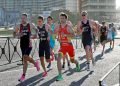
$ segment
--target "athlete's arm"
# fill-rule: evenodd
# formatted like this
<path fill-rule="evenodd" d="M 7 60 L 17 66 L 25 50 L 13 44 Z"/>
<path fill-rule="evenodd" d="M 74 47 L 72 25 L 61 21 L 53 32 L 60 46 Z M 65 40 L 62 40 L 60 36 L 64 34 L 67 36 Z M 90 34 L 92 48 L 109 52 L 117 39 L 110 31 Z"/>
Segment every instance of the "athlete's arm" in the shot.
<path fill-rule="evenodd" d="M 50 40 L 50 36 L 52 33 L 51 28 L 49 24 L 45 24 L 45 28 L 48 33 L 49 33 L 48 36 L 47 40 Z"/>
<path fill-rule="evenodd" d="M 82 32 L 82 28 L 81 21 L 79 21 L 77 25 L 77 35 L 80 35 Z"/>
<path fill-rule="evenodd" d="M 49 24 L 46 24 L 45 27 L 46 31 L 48 31 L 51 35 L 52 33 L 52 32 L 51 28 Z"/>
<path fill-rule="evenodd" d="M 37 38 L 38 30 L 36 26 L 34 26 L 36 25 L 32 23 L 30 24 L 30 28 L 32 31 L 33 29 L 35 33 L 33 34 L 32 32 L 31 37 L 33 39 Z"/>
<path fill-rule="evenodd" d="M 95 36 L 99 35 L 98 34 L 98 30 L 99 30 L 98 26 L 99 26 L 95 21 L 91 20 L 90 23 L 91 28 L 95 30 L 94 31 Z"/>
<path fill-rule="evenodd" d="M 72 26 L 68 25 L 68 29 L 67 27 L 69 33 L 71 33 L 66 36 L 68 37 L 74 37 L 75 35 L 74 30 L 73 32 Z"/>
<path fill-rule="evenodd" d="M 57 24 L 55 25 L 54 34 L 55 38 L 58 36 L 59 24 Z"/>
<path fill-rule="evenodd" d="M 20 30 L 19 32 L 20 28 L 20 24 L 16 25 L 14 28 L 13 35 L 14 37 L 18 37 L 19 39 L 20 35 Z"/>

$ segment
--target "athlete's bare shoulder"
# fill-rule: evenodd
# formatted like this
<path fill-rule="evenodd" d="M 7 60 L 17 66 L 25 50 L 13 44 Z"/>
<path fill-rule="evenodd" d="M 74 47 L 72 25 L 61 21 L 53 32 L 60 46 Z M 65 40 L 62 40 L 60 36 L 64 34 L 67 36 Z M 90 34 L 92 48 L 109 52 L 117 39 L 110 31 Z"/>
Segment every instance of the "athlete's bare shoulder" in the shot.
<path fill-rule="evenodd" d="M 37 29 L 36 25 L 33 23 L 29 23 L 30 25 L 30 29 Z"/>
<path fill-rule="evenodd" d="M 59 28 L 60 28 L 60 24 L 56 23 L 55 25 L 55 29 L 54 32 L 58 32 Z"/>
<path fill-rule="evenodd" d="M 67 24 L 68 29 L 72 28 L 73 27 L 69 24 Z"/>
<path fill-rule="evenodd" d="M 17 32 L 20 30 L 20 25 L 22 24 L 19 23 L 14 26 L 14 31 Z"/>

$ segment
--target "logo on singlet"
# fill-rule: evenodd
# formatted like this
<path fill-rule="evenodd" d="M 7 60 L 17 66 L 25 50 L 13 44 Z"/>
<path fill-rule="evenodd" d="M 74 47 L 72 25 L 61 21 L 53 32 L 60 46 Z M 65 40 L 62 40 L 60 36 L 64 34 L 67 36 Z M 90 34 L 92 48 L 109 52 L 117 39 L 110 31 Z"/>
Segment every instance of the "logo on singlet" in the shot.
<path fill-rule="evenodd" d="M 88 32 L 89 27 L 88 26 L 84 26 L 86 27 L 83 27 L 83 32 Z"/>
<path fill-rule="evenodd" d="M 40 31 L 38 34 L 42 37 L 46 36 L 45 35 L 45 31 Z"/>

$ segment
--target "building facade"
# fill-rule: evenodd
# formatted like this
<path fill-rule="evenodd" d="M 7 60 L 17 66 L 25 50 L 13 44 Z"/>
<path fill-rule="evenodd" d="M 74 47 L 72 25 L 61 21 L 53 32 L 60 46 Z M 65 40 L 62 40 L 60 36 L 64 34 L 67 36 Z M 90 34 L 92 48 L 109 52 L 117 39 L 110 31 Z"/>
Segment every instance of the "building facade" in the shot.
<path fill-rule="evenodd" d="M 44 11 L 52 11 L 58 9 L 67 9 L 71 11 L 72 12 L 77 12 L 78 10 L 78 6 L 77 8 L 78 4 L 77 1 L 79 0 L 0 0 L 0 8 L 4 8 L 6 11 L 10 11 L 13 10 L 11 11 L 15 10 L 23 12 L 25 11 L 30 12 L 33 14 L 39 14 L 43 12 Z"/>
<path fill-rule="evenodd" d="M 50 14 L 52 11 L 61 9 L 65 9 L 70 11 L 71 12 L 75 13 L 79 11 L 78 8 L 79 8 L 78 5 L 78 1 L 80 0 L 0 0 L 0 9 L 1 7 L 0 12 L 1 12 L 0 14 L 2 18 L 3 16 L 2 14 L 4 13 L 4 15 L 5 18 L 1 20 L 5 20 L 2 22 L 8 22 L 8 21 L 12 22 L 11 18 L 12 19 L 13 18 L 18 18 L 19 15 L 24 12 L 29 14 L 31 16 L 37 15 L 41 14 L 46 16 Z M 16 20 L 18 19 L 14 19 Z M 46 14 L 47 13 L 49 14 Z"/>
<path fill-rule="evenodd" d="M 81 5 L 82 10 L 86 10 L 88 12 L 89 16 L 89 18 L 100 21 L 100 22 L 103 21 L 112 22 L 116 20 L 116 0 L 81 0 L 82 6 Z"/>

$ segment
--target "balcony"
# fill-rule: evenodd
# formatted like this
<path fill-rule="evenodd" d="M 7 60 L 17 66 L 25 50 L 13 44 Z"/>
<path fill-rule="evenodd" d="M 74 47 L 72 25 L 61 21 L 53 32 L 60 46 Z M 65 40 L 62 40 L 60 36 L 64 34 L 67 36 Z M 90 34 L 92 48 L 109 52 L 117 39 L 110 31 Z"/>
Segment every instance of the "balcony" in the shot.
<path fill-rule="evenodd" d="M 89 9 L 84 9 L 82 10 L 87 10 L 89 12 L 110 12 L 111 14 L 111 12 L 115 13 L 118 12 L 114 9 L 108 9 L 110 8 L 106 9 L 95 9 L 87 8 Z"/>
<path fill-rule="evenodd" d="M 83 3 L 82 6 L 83 7 L 92 5 L 91 6 L 93 5 L 94 6 L 98 5 L 96 6 L 115 6 L 115 4 L 113 3 L 103 3 L 93 2 L 95 3 L 91 2 L 87 2 L 89 3 Z"/>

